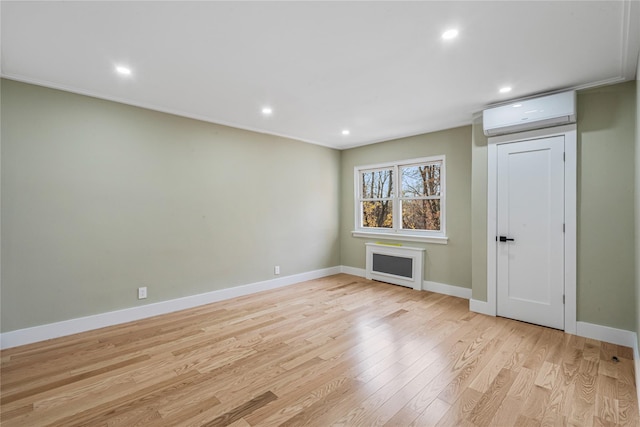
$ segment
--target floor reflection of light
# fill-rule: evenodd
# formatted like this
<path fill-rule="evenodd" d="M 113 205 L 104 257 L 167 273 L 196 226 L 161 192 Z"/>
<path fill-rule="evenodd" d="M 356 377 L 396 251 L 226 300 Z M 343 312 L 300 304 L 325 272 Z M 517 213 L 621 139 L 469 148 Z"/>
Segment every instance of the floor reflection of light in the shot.
<path fill-rule="evenodd" d="M 379 387 L 375 378 L 395 377 L 404 374 L 407 368 L 401 362 L 408 353 L 413 350 L 414 344 L 410 341 L 401 345 L 403 332 L 389 323 L 378 323 L 377 320 L 364 316 L 355 323 L 355 329 L 357 333 L 357 351 L 353 355 L 366 369 L 358 376 L 358 380 L 363 381 L 365 388 L 374 388 Z"/>

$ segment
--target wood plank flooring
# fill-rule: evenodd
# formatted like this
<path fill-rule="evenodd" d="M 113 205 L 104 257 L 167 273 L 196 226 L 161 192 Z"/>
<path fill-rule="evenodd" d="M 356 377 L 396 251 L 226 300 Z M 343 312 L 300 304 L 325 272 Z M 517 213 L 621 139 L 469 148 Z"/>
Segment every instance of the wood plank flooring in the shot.
<path fill-rule="evenodd" d="M 2 351 L 0 414 L 2 426 L 377 426 L 639 426 L 634 369 L 631 349 L 520 322 L 469 312 L 467 300 L 385 284 L 342 274 L 149 319 Z"/>

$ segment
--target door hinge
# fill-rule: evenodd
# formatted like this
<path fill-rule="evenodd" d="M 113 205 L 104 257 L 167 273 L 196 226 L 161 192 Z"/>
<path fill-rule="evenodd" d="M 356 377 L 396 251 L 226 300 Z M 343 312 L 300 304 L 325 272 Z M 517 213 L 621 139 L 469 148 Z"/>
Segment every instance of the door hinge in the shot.
<path fill-rule="evenodd" d="M 566 162 L 566 154 L 567 153 L 563 152 L 563 162 Z"/>
<path fill-rule="evenodd" d="M 562 297 L 563 301 L 563 304 L 565 304 L 565 296 L 563 293 L 563 299 Z"/>
<path fill-rule="evenodd" d="M 563 233 L 567 232 L 566 231 L 566 225 L 567 224 L 563 223 Z"/>

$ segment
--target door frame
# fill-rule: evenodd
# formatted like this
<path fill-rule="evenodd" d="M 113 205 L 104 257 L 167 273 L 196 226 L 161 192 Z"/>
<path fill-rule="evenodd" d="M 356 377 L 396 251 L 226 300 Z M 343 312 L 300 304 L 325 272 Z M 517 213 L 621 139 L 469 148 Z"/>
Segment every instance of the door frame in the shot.
<path fill-rule="evenodd" d="M 565 148 L 564 199 L 564 221 L 565 225 L 564 242 L 564 293 L 565 297 L 564 316 L 564 331 L 573 334 L 577 333 L 577 294 L 576 290 L 577 276 L 577 135 L 576 124 L 530 131 L 488 138 L 488 162 L 487 215 L 487 304 L 484 313 L 497 316 L 497 238 L 497 145 L 556 136 L 564 136 Z"/>

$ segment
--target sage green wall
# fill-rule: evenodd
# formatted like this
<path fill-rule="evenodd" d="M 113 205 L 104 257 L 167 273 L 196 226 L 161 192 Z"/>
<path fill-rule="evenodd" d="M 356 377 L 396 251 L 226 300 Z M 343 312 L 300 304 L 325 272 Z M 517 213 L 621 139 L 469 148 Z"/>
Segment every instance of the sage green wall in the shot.
<path fill-rule="evenodd" d="M 635 124 L 636 117 L 635 100 L 635 81 L 579 92 L 577 105 L 578 123 L 578 222 L 577 320 L 627 330 L 635 330 L 635 244 L 634 240 Z"/>
<path fill-rule="evenodd" d="M 472 235 L 472 299 L 487 302 L 487 218 L 488 176 L 487 163 L 488 159 L 487 138 L 483 132 L 482 114 L 474 116 L 472 123 L 472 172 L 471 191 Z"/>
<path fill-rule="evenodd" d="M 469 288 L 471 287 L 471 152 L 471 126 L 457 128 L 350 149 L 342 151 L 341 194 L 341 226 L 340 239 L 342 265 L 365 269 L 365 243 L 378 240 L 351 237 L 351 231 L 355 228 L 354 205 L 354 167 L 365 165 L 444 154 L 446 158 L 446 186 L 447 196 L 446 225 L 449 241 L 447 245 L 407 242 L 400 242 L 405 245 L 426 248 L 424 280 Z"/>
<path fill-rule="evenodd" d="M 2 331 L 13 330 L 236 286 L 274 278 L 273 265 L 280 264 L 283 276 L 339 265 L 340 259 L 338 238 L 340 151 L 282 138 L 221 126 L 55 90 L 6 80 L 2 81 L 2 164 L 1 168 L 2 202 Z M 148 286 L 149 298 L 143 301 L 136 300 L 136 287 Z"/>

